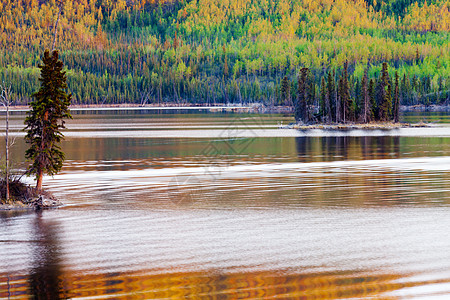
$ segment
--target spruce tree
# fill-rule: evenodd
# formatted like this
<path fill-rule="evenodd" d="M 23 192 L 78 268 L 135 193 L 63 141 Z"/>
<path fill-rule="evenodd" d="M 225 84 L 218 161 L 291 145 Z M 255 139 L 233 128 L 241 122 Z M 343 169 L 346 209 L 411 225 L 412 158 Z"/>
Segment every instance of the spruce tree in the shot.
<path fill-rule="evenodd" d="M 400 97 L 400 102 L 407 103 L 408 103 L 407 99 L 409 90 L 409 77 L 407 80 L 406 73 L 404 73 L 403 80 L 402 78 L 400 89 L 401 90 Z"/>
<path fill-rule="evenodd" d="M 444 89 L 443 78 L 440 76 L 438 79 L 438 91 L 443 91 Z M 441 100 L 441 92 L 438 92 L 437 94 L 437 98 L 436 100 L 437 104 L 440 104 Z"/>
<path fill-rule="evenodd" d="M 26 131 L 25 141 L 30 144 L 30 148 L 26 152 L 26 158 L 33 162 L 28 169 L 26 174 L 35 175 L 37 183 L 36 186 L 37 193 L 42 189 L 42 180 L 44 173 L 48 175 L 55 175 L 62 167 L 65 156 L 61 150 L 60 143 L 64 137 L 61 130 L 65 128 L 65 123 L 64 119 L 71 118 L 69 107 L 71 100 L 71 95 L 67 94 L 66 89 L 67 89 L 66 76 L 63 70 L 63 64 L 59 59 L 58 50 L 51 53 L 47 49 L 43 56 L 43 65 L 39 65 L 41 72 L 39 80 L 41 84 L 40 90 L 32 95 L 34 99 L 30 104 L 31 109 L 27 114 L 25 121 Z"/>
<path fill-rule="evenodd" d="M 368 91 L 370 100 L 370 108 L 371 108 L 369 113 L 371 121 L 372 120 L 378 120 L 378 110 L 376 98 L 375 83 L 375 81 L 372 77 L 369 82 L 369 87 Z"/>
<path fill-rule="evenodd" d="M 309 89 L 310 85 L 308 83 L 308 77 L 309 69 L 307 68 L 302 68 L 301 71 L 300 78 L 298 79 L 297 98 L 297 103 L 299 115 L 299 120 L 303 121 L 304 123 L 308 123 L 310 120 L 309 104 L 310 100 L 310 93 Z"/>
<path fill-rule="evenodd" d="M 393 118 L 395 123 L 398 123 L 399 121 L 399 115 L 400 101 L 399 82 L 399 76 L 397 71 L 395 74 L 395 86 L 394 97 L 394 101 Z"/>
<path fill-rule="evenodd" d="M 226 79 L 228 77 L 229 69 L 227 59 L 227 55 L 225 45 L 223 45 L 224 64 L 223 70 L 223 74 Z"/>
<path fill-rule="evenodd" d="M 336 94 L 335 90 L 336 90 L 334 78 L 331 72 L 331 70 L 328 74 L 327 83 L 327 97 L 329 102 L 329 106 L 330 108 L 328 112 L 330 122 L 331 121 L 336 121 L 336 112 L 335 114 L 336 108 Z"/>
<path fill-rule="evenodd" d="M 288 105 L 290 102 L 290 82 L 286 75 L 282 80 L 281 87 L 281 94 L 282 102 L 284 105 Z"/>
<path fill-rule="evenodd" d="M 345 62 L 344 67 L 344 69 L 342 77 L 342 83 L 340 92 L 341 96 L 340 101 L 341 101 L 343 122 L 345 123 L 350 120 L 351 122 L 352 118 L 351 114 L 352 106 L 352 100 L 350 96 L 350 87 L 348 75 L 348 62 Z"/>
<path fill-rule="evenodd" d="M 392 106 L 393 103 L 392 98 L 392 86 L 389 82 L 388 86 L 387 91 L 384 102 L 385 108 L 383 108 L 384 113 L 384 117 L 383 120 L 387 121 L 392 120 L 392 111 L 393 113 Z"/>
<path fill-rule="evenodd" d="M 362 79 L 362 85 L 361 89 L 362 97 L 362 104 L 363 108 L 362 113 L 362 120 L 365 124 L 366 123 L 370 122 L 371 118 L 371 110 L 368 81 L 368 69 L 366 68 L 364 72 L 364 75 Z"/>
<path fill-rule="evenodd" d="M 354 93 L 352 96 L 353 101 L 352 102 L 352 117 L 354 121 L 357 121 L 360 116 L 361 116 L 363 99 L 362 98 L 362 82 L 360 82 L 359 78 L 354 77 L 352 78 L 356 78 L 354 86 Z"/>
<path fill-rule="evenodd" d="M 418 79 L 414 73 L 412 80 L 411 97 L 411 101 L 410 101 L 412 105 L 418 104 L 418 93 L 420 92 L 419 90 Z"/>
<path fill-rule="evenodd" d="M 314 109 L 314 107 L 315 103 L 316 105 L 316 91 L 317 87 L 315 83 L 315 79 L 312 73 L 309 70 L 308 76 L 308 80 L 309 84 L 308 87 L 308 98 L 309 112 L 311 113 L 311 117 Z"/>
<path fill-rule="evenodd" d="M 302 84 L 300 76 L 297 81 L 296 95 L 292 98 L 294 98 L 294 116 L 297 123 L 301 121 L 303 116 L 302 113 L 303 108 L 302 106 L 300 94 L 300 92 L 301 94 Z"/>
<path fill-rule="evenodd" d="M 343 85 L 343 81 L 342 76 L 340 76 L 338 82 L 337 94 L 336 105 L 336 122 L 340 123 L 343 119 L 342 118 L 342 97 Z"/>
<path fill-rule="evenodd" d="M 323 122 L 328 122 L 328 105 L 327 92 L 325 80 L 325 77 L 322 77 L 321 81 L 320 94 L 320 108 L 319 113 Z"/>
<path fill-rule="evenodd" d="M 389 76 L 387 63 L 383 63 L 381 76 L 379 84 L 379 90 L 378 94 L 380 106 L 379 109 L 379 119 L 382 121 L 387 121 L 391 119 L 392 109 L 392 89 Z"/>

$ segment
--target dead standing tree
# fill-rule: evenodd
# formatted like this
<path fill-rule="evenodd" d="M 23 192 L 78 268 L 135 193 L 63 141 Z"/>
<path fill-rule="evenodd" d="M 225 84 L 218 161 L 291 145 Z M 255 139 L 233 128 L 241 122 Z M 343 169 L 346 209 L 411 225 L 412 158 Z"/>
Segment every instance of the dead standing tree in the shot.
<path fill-rule="evenodd" d="M 140 92 L 140 106 L 143 107 L 147 105 L 150 100 L 150 99 L 153 95 L 154 91 L 154 87 L 152 86 L 149 87 Z"/>
<path fill-rule="evenodd" d="M 9 201 L 10 197 L 10 184 L 9 186 L 10 178 L 10 159 L 9 157 L 10 149 L 14 143 L 15 139 L 11 141 L 9 137 L 9 109 L 12 103 L 11 96 L 11 86 L 6 86 L 4 82 L 0 87 L 0 102 L 6 110 L 6 119 L 5 136 L 5 140 L 6 144 L 5 149 L 6 153 L 5 154 L 5 173 L 6 195 L 5 197 L 7 202 Z"/>
<path fill-rule="evenodd" d="M 52 47 L 52 51 L 55 50 L 56 44 L 57 33 L 58 27 L 59 22 L 63 7 L 63 2 L 64 1 L 60 0 L 58 2 L 58 7 L 59 9 L 55 25 L 54 36 Z"/>

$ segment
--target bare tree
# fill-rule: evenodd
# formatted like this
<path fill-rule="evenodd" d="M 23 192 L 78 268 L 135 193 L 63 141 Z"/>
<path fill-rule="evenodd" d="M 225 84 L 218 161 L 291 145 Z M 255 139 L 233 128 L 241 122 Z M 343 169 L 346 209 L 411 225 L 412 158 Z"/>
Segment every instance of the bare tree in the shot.
<path fill-rule="evenodd" d="M 102 96 L 102 103 L 101 101 L 100 105 L 102 108 L 103 106 L 108 99 L 106 95 L 104 96 Z"/>
<path fill-rule="evenodd" d="M 57 34 L 59 19 L 60 21 L 60 16 L 62 12 L 63 6 L 63 1 L 61 0 L 59 0 L 58 3 L 59 10 L 58 13 L 55 25 L 54 33 L 54 37 L 52 46 L 52 50 L 55 50 Z"/>
<path fill-rule="evenodd" d="M 143 107 L 149 102 L 151 96 L 152 96 L 154 92 L 154 88 L 155 87 L 151 86 L 146 89 L 140 92 L 140 106 Z"/>
<path fill-rule="evenodd" d="M 10 149 L 14 143 L 14 139 L 12 142 L 9 137 L 9 108 L 12 104 L 11 95 L 11 85 L 7 86 L 3 83 L 0 87 L 1 94 L 0 95 L 0 103 L 5 107 L 6 111 L 6 126 L 5 131 L 6 153 L 5 157 L 6 163 L 5 179 L 6 189 L 6 201 L 9 201 L 10 197 L 9 181 L 10 179 L 9 168 L 10 162 L 9 155 Z"/>

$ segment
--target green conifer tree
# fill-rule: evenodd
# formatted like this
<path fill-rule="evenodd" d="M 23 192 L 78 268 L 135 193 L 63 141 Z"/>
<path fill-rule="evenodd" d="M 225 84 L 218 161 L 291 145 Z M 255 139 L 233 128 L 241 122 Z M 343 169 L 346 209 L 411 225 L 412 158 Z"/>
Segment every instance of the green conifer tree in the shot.
<path fill-rule="evenodd" d="M 409 87 L 409 78 L 407 81 L 406 74 L 405 72 L 401 82 L 400 89 L 401 90 L 400 97 L 400 102 L 407 103 L 407 99 Z M 408 80 L 408 85 L 407 83 Z"/>
<path fill-rule="evenodd" d="M 282 104 L 287 105 L 290 103 L 290 82 L 286 75 L 282 80 L 281 87 L 281 100 Z"/>
<path fill-rule="evenodd" d="M 341 97 L 342 115 L 343 122 L 352 121 L 352 100 L 350 96 L 350 87 L 348 75 L 348 62 L 345 62 L 344 67 L 344 69 L 342 77 L 342 84 L 340 92 Z"/>
<path fill-rule="evenodd" d="M 327 92 L 326 88 L 325 77 L 322 77 L 321 81 L 320 94 L 320 103 L 319 108 L 320 106 L 319 113 L 321 118 L 323 122 L 328 122 L 327 118 L 328 114 L 327 110 L 328 108 L 327 101 Z"/>
<path fill-rule="evenodd" d="M 352 77 L 355 79 L 354 88 L 354 93 L 352 96 L 353 101 L 352 102 L 352 117 L 354 121 L 359 120 L 357 119 L 361 116 L 362 108 L 362 102 L 363 104 L 362 95 L 362 82 L 358 79 L 360 78 Z"/>
<path fill-rule="evenodd" d="M 342 100 L 343 94 L 342 96 L 343 86 L 343 81 L 342 76 L 339 76 L 339 78 L 337 88 L 336 110 L 336 122 L 338 122 L 338 123 L 343 121 L 342 110 Z"/>
<path fill-rule="evenodd" d="M 362 97 L 362 120 L 365 124 L 366 123 L 370 122 L 371 118 L 371 107 L 369 91 L 368 80 L 368 69 L 366 68 L 364 72 L 364 75 L 362 79 L 362 85 L 361 89 Z"/>
<path fill-rule="evenodd" d="M 336 121 L 336 90 L 334 76 L 333 77 L 331 70 L 328 74 L 327 81 L 327 93 L 328 91 L 327 98 L 328 98 L 330 107 L 329 112 L 329 120 L 332 121 Z"/>
<path fill-rule="evenodd" d="M 311 114 L 310 113 L 309 108 L 311 93 L 309 90 L 310 84 L 308 84 L 309 70 L 308 68 L 302 68 L 301 71 L 300 78 L 298 79 L 297 98 L 297 109 L 299 113 L 299 118 L 302 122 L 306 123 L 310 122 L 310 118 Z"/>
<path fill-rule="evenodd" d="M 372 77 L 369 82 L 369 87 L 368 91 L 370 100 L 370 109 L 371 107 L 369 114 L 371 120 L 379 120 L 377 119 L 378 115 L 378 110 L 376 98 L 375 83 L 375 81 Z"/>
<path fill-rule="evenodd" d="M 385 62 L 382 66 L 382 71 L 379 86 L 379 101 L 380 105 L 379 112 L 379 119 L 382 121 L 387 121 L 391 119 L 392 111 L 392 89 L 389 76 L 387 63 Z"/>
<path fill-rule="evenodd" d="M 393 111 L 392 90 L 392 86 L 389 82 L 387 89 L 387 92 L 385 97 L 384 104 L 385 107 L 383 107 L 384 116 L 383 120 L 388 121 L 393 119 L 393 114 L 392 116 Z"/>
<path fill-rule="evenodd" d="M 63 70 L 63 64 L 59 59 L 58 50 L 51 53 L 47 49 L 43 56 L 43 65 L 39 65 L 41 72 L 40 80 L 41 84 L 40 90 L 32 95 L 34 99 L 30 104 L 31 109 L 25 119 L 26 131 L 25 141 L 30 144 L 30 148 L 26 152 L 26 158 L 32 161 L 32 163 L 26 172 L 30 175 L 35 175 L 37 182 L 36 187 L 37 193 L 42 189 L 42 179 L 44 174 L 53 175 L 57 173 L 62 167 L 65 156 L 61 149 L 59 144 L 64 137 L 60 130 L 65 128 L 65 118 L 71 118 L 69 107 L 71 100 L 71 96 L 66 93 L 67 86 L 65 73 Z"/>
<path fill-rule="evenodd" d="M 399 118 L 400 102 L 399 80 L 399 76 L 397 71 L 395 74 L 395 85 L 394 98 L 393 117 L 394 122 L 397 123 L 399 122 Z"/>
<path fill-rule="evenodd" d="M 303 90 L 304 88 L 303 83 L 301 77 L 298 77 L 297 84 L 296 94 L 294 108 L 294 114 L 296 122 L 304 121 L 303 118 L 303 113 L 305 109 L 307 108 L 302 105 L 304 104 L 303 99 L 304 94 Z"/>
<path fill-rule="evenodd" d="M 225 78 L 227 78 L 229 73 L 229 69 L 228 65 L 227 56 L 225 45 L 223 45 L 224 64 L 223 69 L 223 74 Z"/>

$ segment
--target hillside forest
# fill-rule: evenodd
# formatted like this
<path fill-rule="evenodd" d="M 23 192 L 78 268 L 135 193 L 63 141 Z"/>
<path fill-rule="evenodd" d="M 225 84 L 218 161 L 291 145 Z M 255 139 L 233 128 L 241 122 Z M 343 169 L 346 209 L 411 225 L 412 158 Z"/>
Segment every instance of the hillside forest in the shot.
<path fill-rule="evenodd" d="M 327 111 L 334 111 L 340 119 L 344 113 L 353 119 L 392 116 L 399 105 L 432 104 L 450 104 L 450 2 L 446 0 L 300 0 L 164 0 L 63 0 L 58 27 L 56 45 L 66 69 L 69 89 L 74 104 L 174 104 L 261 103 L 267 105 L 299 105 L 299 97 L 308 98 L 304 105 L 319 107 L 315 117 L 330 118 Z M 53 35 L 61 0 L 0 0 L 0 81 L 12 84 L 14 103 L 18 105 L 29 103 L 31 96 L 39 87 L 39 66 L 43 51 L 52 47 Z M 391 101 L 388 107 L 383 107 L 384 99 Z M 305 115 L 297 118 L 312 118 Z"/>

